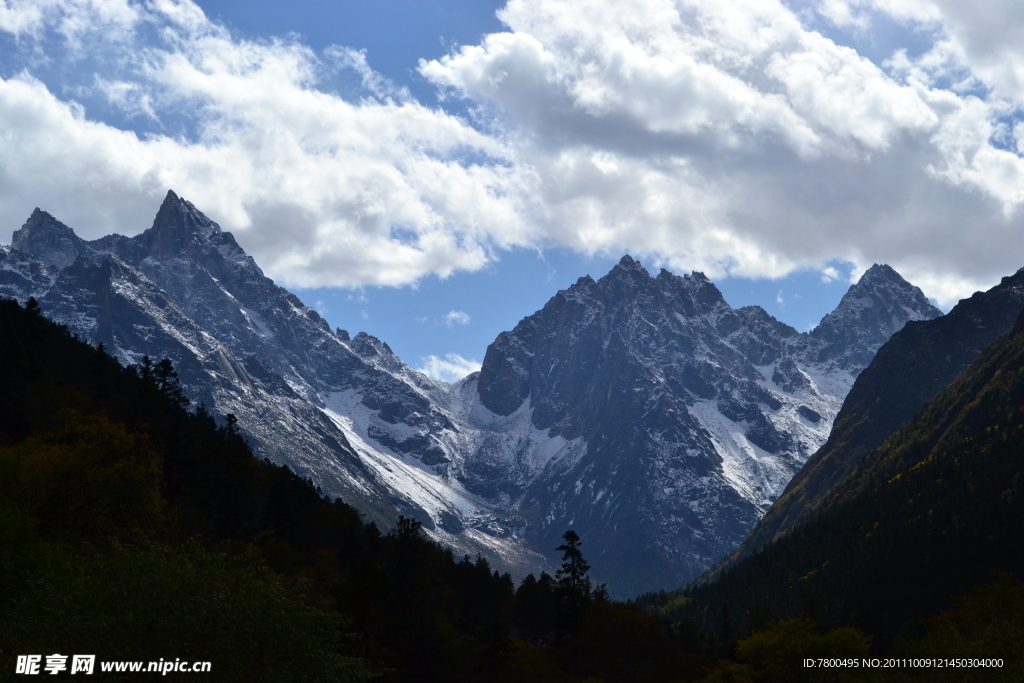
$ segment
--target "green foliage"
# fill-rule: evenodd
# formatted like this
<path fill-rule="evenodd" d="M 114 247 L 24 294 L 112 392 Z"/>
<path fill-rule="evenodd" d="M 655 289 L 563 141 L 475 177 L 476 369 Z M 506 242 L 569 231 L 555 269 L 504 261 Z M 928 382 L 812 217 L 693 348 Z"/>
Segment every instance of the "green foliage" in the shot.
<path fill-rule="evenodd" d="M 870 637 L 853 627 L 840 627 L 824 635 L 818 632 L 814 620 L 807 618 L 788 618 L 757 631 L 737 643 L 733 660 L 722 660 L 708 676 L 708 682 L 793 683 L 818 683 L 866 680 L 872 673 L 863 671 L 858 665 L 869 655 Z M 857 664 L 846 667 L 806 667 L 803 660 L 819 658 L 844 661 Z"/>
<path fill-rule="evenodd" d="M 0 447 L 0 470 L 5 474 L 0 481 L 0 495 L 20 505 L 42 521 L 44 532 L 79 535 L 92 540 L 110 536 L 125 538 L 133 531 L 153 531 L 160 526 L 165 502 L 160 494 L 161 471 L 157 457 L 145 434 L 130 433 L 123 427 L 102 416 L 84 416 L 69 410 L 61 413 L 59 426 L 52 430 L 32 435 L 13 446 Z"/>

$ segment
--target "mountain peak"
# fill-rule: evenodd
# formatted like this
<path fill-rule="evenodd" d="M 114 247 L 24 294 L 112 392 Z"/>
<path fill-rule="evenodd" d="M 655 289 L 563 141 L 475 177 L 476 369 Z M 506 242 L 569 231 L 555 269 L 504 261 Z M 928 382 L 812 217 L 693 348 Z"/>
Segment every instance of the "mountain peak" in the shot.
<path fill-rule="evenodd" d="M 893 278 L 904 279 L 892 267 L 887 264 L 881 264 L 875 263 L 867 269 L 861 279 L 868 276 L 875 277 L 879 277 L 883 276 L 889 278 Z"/>
<path fill-rule="evenodd" d="M 172 258 L 184 255 L 192 251 L 191 247 L 197 243 L 207 242 L 214 235 L 222 233 L 220 227 L 200 211 L 191 203 L 180 197 L 173 190 L 169 190 L 154 220 L 152 227 L 143 233 L 142 240 L 149 248 L 150 254 L 158 258 Z"/>
<path fill-rule="evenodd" d="M 79 254 L 92 254 L 92 249 L 67 226 L 48 213 L 37 207 L 23 226 L 12 234 L 12 248 L 36 257 L 51 266 L 62 269 L 72 264 Z"/>
<path fill-rule="evenodd" d="M 621 269 L 628 272 L 642 272 L 649 275 L 646 269 L 639 261 L 634 259 L 628 254 L 622 257 L 615 268 L 611 271 L 613 272 L 617 269 Z"/>
<path fill-rule="evenodd" d="M 881 290 L 888 290 L 887 303 L 891 305 L 901 305 L 911 312 L 920 315 L 924 320 L 942 315 L 942 312 L 931 304 L 920 288 L 914 286 L 887 264 L 873 264 L 862 276 L 856 284 L 852 285 L 841 301 L 839 308 L 849 299 L 863 298 Z"/>
<path fill-rule="evenodd" d="M 184 232 L 197 235 L 207 235 L 220 232 L 219 226 L 208 218 L 191 203 L 180 197 L 172 190 L 168 190 L 167 194 L 154 220 L 153 229 L 160 231 L 167 231 Z"/>
<path fill-rule="evenodd" d="M 875 286 L 885 283 L 893 283 L 899 285 L 909 285 L 905 279 L 895 270 L 889 265 L 876 263 L 871 266 L 861 277 L 854 287 L 862 287 Z"/>
<path fill-rule="evenodd" d="M 857 365 L 864 368 L 874 355 L 876 349 L 909 321 L 928 320 L 942 316 L 943 312 L 931 304 L 921 289 L 906 281 L 897 271 L 885 264 L 873 264 L 856 283 L 850 287 L 835 310 L 824 317 L 810 335 L 825 343 L 820 359 L 835 358 L 848 368 Z"/>

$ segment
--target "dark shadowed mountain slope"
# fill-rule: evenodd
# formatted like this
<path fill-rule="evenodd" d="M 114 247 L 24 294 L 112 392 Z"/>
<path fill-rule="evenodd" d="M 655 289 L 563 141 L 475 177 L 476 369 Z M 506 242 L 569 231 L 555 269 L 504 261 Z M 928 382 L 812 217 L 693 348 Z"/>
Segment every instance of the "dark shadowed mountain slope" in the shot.
<path fill-rule="evenodd" d="M 909 635 L 917 621 L 948 607 L 948 597 L 990 580 L 992 571 L 1022 575 L 1024 567 L 1024 449 L 1024 318 L 1021 314 L 1011 329 L 983 350 L 970 365 L 911 420 L 862 460 L 860 468 L 840 482 L 817 517 L 732 566 L 712 581 L 687 591 L 690 601 L 682 611 L 711 633 L 740 633 L 760 620 L 810 614 L 825 628 L 850 623 L 874 633 L 883 647 L 905 628 Z"/>
<path fill-rule="evenodd" d="M 1024 269 L 985 292 L 980 292 L 962 301 L 943 317 L 933 320 L 908 324 L 881 347 L 871 363 L 860 375 L 847 396 L 827 442 L 792 480 L 786 490 L 743 542 L 735 557 L 751 552 L 788 531 L 814 514 L 829 497 L 831 489 L 858 468 L 863 458 L 921 409 L 921 405 L 944 387 L 975 358 L 982 348 L 1011 326 L 1024 304 Z"/>
<path fill-rule="evenodd" d="M 483 529 L 493 527 L 492 510 L 445 480 L 453 426 L 449 410 L 451 388 L 410 370 L 381 342 L 363 333 L 352 337 L 340 330 L 336 335 L 314 310 L 266 277 L 232 237 L 189 203 L 169 191 L 151 227 L 135 237 L 112 235 L 86 243 L 46 212 L 36 211 L 14 237 L 12 248 L 3 249 L 0 294 L 23 300 L 35 295 L 48 315 L 91 343 L 102 343 L 124 363 L 135 363 L 143 356 L 172 359 L 188 396 L 220 415 L 231 413 L 258 455 L 285 465 L 389 527 L 401 513 L 420 521 L 428 533 L 466 553 L 483 552 L 517 574 L 545 566 L 542 559 L 505 534 L 496 537 L 473 527 L 471 518 L 483 507 Z"/>

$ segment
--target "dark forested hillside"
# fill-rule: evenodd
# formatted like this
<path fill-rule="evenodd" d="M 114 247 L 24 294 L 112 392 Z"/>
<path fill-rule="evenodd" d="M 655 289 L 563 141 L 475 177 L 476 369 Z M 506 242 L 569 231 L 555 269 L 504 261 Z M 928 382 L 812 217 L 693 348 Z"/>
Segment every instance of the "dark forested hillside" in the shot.
<path fill-rule="evenodd" d="M 961 649 L 970 647 L 968 632 L 993 643 L 984 657 L 1004 657 L 1007 644 L 992 635 L 1024 627 L 1019 585 L 1011 577 L 1024 575 L 1024 315 L 1020 316 L 1010 330 L 982 351 L 970 366 L 911 420 L 873 452 L 837 488 L 818 516 L 722 573 L 715 581 L 694 587 L 674 600 L 674 616 L 691 618 L 700 629 L 727 640 L 783 618 L 810 617 L 823 629 L 854 625 L 874 637 L 875 650 L 904 647 L 922 631 L 921 621 L 959 603 L 962 614 L 946 617 L 942 627 L 960 636 L 949 641 Z M 994 573 L 1005 576 L 988 589 L 958 603 L 951 598 L 994 581 Z M 1017 606 L 1005 616 L 999 604 Z M 964 601 L 973 606 L 963 613 Z M 1015 661 L 1017 675 L 1023 662 Z"/>
<path fill-rule="evenodd" d="M 311 680 L 456 681 L 672 681 L 698 678 L 701 660 L 695 648 L 634 607 L 608 601 L 604 590 L 590 583 L 577 538 L 566 533 L 566 564 L 558 576 L 530 577 L 518 588 L 481 558 L 460 560 L 423 536 L 417 522 L 403 518 L 396 529 L 384 534 L 341 501 L 330 502 L 288 470 L 254 458 L 230 415 L 219 423 L 202 407 L 188 407 L 170 362 L 146 359 L 126 369 L 102 350 L 86 345 L 40 315 L 37 304 L 0 300 L 0 678 L 9 677 L 18 654 L 91 653 L 99 660 L 206 660 L 214 666 L 209 681 Z"/>

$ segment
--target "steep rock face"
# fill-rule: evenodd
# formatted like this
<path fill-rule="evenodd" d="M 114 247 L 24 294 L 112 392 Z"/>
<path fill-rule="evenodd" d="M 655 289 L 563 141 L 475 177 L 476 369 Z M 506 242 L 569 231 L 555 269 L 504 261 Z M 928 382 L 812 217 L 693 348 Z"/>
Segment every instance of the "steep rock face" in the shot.
<path fill-rule="evenodd" d="M 126 364 L 139 362 L 144 354 L 154 359 L 172 358 L 187 395 L 222 414 L 234 413 L 258 456 L 285 463 L 302 476 L 316 480 L 321 486 L 359 504 L 374 516 L 386 516 L 393 509 L 388 492 L 375 483 L 344 439 L 330 433 L 333 426 L 324 415 L 292 392 L 280 392 L 278 396 L 267 390 L 222 343 L 192 320 L 171 297 L 139 271 L 112 254 L 77 259 L 72 265 L 62 270 L 38 302 L 48 317 L 63 324 L 80 337 L 105 347 Z"/>
<path fill-rule="evenodd" d="M 587 541 L 597 574 L 625 592 L 679 583 L 693 577 L 736 545 L 812 452 L 822 444 L 848 387 L 876 347 L 907 322 L 941 315 L 922 294 L 887 266 L 874 266 L 812 334 L 801 334 L 754 306 L 733 311 L 710 281 L 700 273 L 679 277 L 663 270 L 655 279 L 635 260 L 626 257 L 600 282 L 585 277 L 489 346 L 477 383 L 481 405 L 498 416 L 510 416 L 528 405 L 533 427 L 568 440 L 581 439 L 585 446 L 575 460 L 559 462 L 545 470 L 513 477 L 484 449 L 466 459 L 461 476 L 471 492 L 513 500 L 529 523 L 526 536 L 542 547 L 554 543 L 565 528 L 572 527 Z"/>
<path fill-rule="evenodd" d="M 869 366 L 860 374 L 845 400 L 828 440 L 789 484 L 784 494 L 761 520 L 732 556 L 733 560 L 755 551 L 769 541 L 787 533 L 796 525 L 808 519 L 829 499 L 834 488 L 854 471 L 868 454 L 920 410 L 926 401 L 937 394 L 973 360 L 983 348 L 1012 326 L 1024 304 L 1024 268 L 1012 276 L 1003 278 L 999 285 L 961 301 L 946 315 L 938 319 L 907 324 L 879 349 Z"/>
<path fill-rule="evenodd" d="M 921 290 L 907 282 L 889 266 L 876 264 L 867 270 L 857 283 L 843 298 L 836 310 L 824 317 L 818 326 L 811 331 L 809 336 L 819 344 L 814 359 L 820 363 L 832 363 L 838 368 L 858 371 L 868 366 L 879 347 L 909 321 L 934 319 L 940 313 L 927 299 Z"/>
<path fill-rule="evenodd" d="M 992 584 L 993 575 L 1020 576 L 1024 567 L 1024 454 L 1019 439 L 1024 430 L 1024 312 L 1004 333 L 982 349 L 960 374 L 924 404 L 918 412 L 857 464 L 857 468 L 838 483 L 818 514 L 785 537 L 736 563 L 728 572 L 691 588 L 676 618 L 688 619 L 706 633 L 743 633 L 758 627 L 759 613 L 770 613 L 779 619 L 807 614 L 808 605 L 813 603 L 822 630 L 853 623 L 863 626 L 884 651 L 922 622 L 949 608 L 952 596 L 963 595 Z M 971 616 L 990 628 L 997 622 L 994 612 L 1015 613 L 1009 590 L 997 592 L 988 587 L 987 606 L 978 605 Z M 1017 282 L 961 303 L 960 317 L 945 330 L 949 333 L 975 316 L 961 317 L 972 300 L 986 310 L 1019 286 L 1020 278 Z M 919 322 L 906 328 L 917 332 L 941 326 Z M 951 337 L 930 339 L 952 351 Z M 989 316 L 975 307 L 976 321 Z M 1003 323 L 1001 312 L 987 321 Z M 960 339 L 977 338 L 977 328 Z M 875 359 L 883 361 L 884 348 Z"/>
<path fill-rule="evenodd" d="M 89 255 L 93 253 L 92 249 L 68 227 L 37 207 L 22 228 L 13 233 L 11 248 L 27 254 L 32 254 L 51 267 L 59 270 L 72 264 L 79 255 Z"/>
<path fill-rule="evenodd" d="M 46 291 L 57 275 L 57 271 L 43 262 L 21 251 L 5 246 L 0 246 L 0 296 L 23 301 L 36 294 Z"/>

